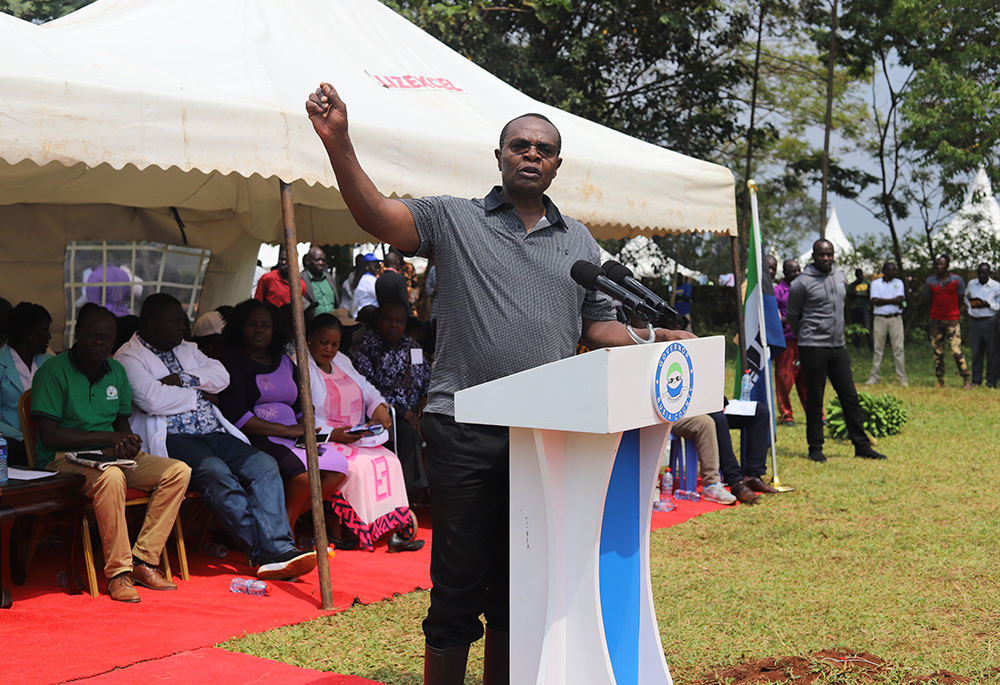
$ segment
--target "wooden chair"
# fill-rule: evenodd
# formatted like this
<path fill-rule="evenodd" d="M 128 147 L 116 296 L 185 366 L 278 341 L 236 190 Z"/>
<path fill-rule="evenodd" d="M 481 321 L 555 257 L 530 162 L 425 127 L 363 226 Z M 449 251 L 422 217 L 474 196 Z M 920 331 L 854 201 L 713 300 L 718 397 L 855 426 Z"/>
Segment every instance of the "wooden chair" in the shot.
<path fill-rule="evenodd" d="M 19 399 L 18 410 L 29 466 L 34 467 L 36 457 L 35 448 L 37 436 L 37 425 L 31 417 L 31 390 L 27 389 Z M 85 568 L 89 592 L 95 598 L 99 596 L 99 592 L 90 531 L 90 518 L 85 515 L 82 522 L 82 534 Z M 185 581 L 189 579 L 189 572 L 181 518 L 178 514 L 174 524 L 174 535 L 176 542 L 181 578 Z M 150 500 L 149 493 L 138 489 L 128 488 L 126 492 L 125 506 L 146 506 Z M 29 567 L 39 538 L 41 527 L 40 521 L 36 521 L 32 528 L 26 567 Z M 163 572 L 166 578 L 171 578 L 171 568 L 166 548 L 161 555 Z M 84 512 L 93 512 L 92 500 L 88 500 Z"/>

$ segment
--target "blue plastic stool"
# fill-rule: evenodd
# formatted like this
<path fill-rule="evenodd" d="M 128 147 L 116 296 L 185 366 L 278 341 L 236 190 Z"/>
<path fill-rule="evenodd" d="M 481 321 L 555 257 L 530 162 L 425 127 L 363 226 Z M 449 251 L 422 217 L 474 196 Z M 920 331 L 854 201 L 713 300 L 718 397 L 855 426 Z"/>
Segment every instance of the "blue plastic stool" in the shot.
<path fill-rule="evenodd" d="M 674 493 L 674 498 L 692 501 L 700 501 L 701 497 L 697 490 L 697 484 L 699 465 L 697 451 L 693 442 L 671 434 L 670 439 L 670 468 L 674 478 L 674 483 L 677 488 Z"/>

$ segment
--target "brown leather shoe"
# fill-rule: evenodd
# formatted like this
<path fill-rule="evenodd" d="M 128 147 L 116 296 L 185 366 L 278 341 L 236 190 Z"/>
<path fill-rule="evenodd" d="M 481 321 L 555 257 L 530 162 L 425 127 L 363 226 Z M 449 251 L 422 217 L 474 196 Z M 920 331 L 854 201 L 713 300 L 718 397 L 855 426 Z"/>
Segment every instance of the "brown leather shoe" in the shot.
<path fill-rule="evenodd" d="M 109 580 L 107 588 L 111 599 L 116 601 L 133 603 L 141 601 L 140 597 L 133 584 L 132 578 L 128 572 L 121 573 Z"/>
<path fill-rule="evenodd" d="M 142 563 L 134 564 L 131 576 L 134 583 L 155 590 L 177 590 L 177 585 L 166 578 L 158 568 Z"/>
<path fill-rule="evenodd" d="M 752 491 L 759 493 L 775 494 L 780 492 L 779 490 L 768 484 L 762 481 L 761 477 L 753 476 L 746 476 L 743 481 Z"/>
<path fill-rule="evenodd" d="M 749 486 L 743 481 L 739 481 L 730 487 L 730 492 L 741 504 L 754 504 L 760 499 L 760 495 L 751 490 Z"/>

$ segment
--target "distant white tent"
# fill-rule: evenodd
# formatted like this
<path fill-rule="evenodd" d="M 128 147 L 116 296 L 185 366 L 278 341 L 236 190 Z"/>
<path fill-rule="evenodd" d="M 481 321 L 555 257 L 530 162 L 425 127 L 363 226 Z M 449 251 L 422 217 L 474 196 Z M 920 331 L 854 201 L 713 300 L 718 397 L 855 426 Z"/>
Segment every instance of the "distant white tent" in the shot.
<path fill-rule="evenodd" d="M 1000 207 L 993 193 L 990 181 L 984 168 L 980 167 L 968 191 L 964 204 L 947 225 L 934 236 L 935 251 L 950 253 L 953 268 L 973 270 L 984 259 L 989 260 L 984 253 L 990 247 L 1000 242 Z"/>
<path fill-rule="evenodd" d="M 831 207 L 831 213 L 825 229 L 825 238 L 833 244 L 835 252 L 835 259 L 837 263 L 843 262 L 845 257 L 854 252 L 854 247 L 843 231 L 840 224 L 835 207 Z M 799 257 L 800 266 L 804 268 L 806 264 L 812 263 L 812 248 L 811 247 Z"/>
<path fill-rule="evenodd" d="M 649 238 L 645 236 L 638 236 L 629 240 L 619 253 L 617 260 L 631 269 L 637 278 L 655 278 L 670 279 L 675 271 L 675 261 L 664 255 L 661 249 Z M 699 279 L 702 274 L 681 264 L 676 267 L 677 272 L 689 278 Z"/>

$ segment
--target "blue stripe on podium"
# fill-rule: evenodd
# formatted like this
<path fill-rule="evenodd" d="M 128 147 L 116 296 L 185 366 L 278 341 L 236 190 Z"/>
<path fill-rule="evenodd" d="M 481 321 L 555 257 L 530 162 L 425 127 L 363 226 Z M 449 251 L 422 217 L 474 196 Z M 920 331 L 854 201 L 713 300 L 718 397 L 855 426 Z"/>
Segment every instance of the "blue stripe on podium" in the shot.
<path fill-rule="evenodd" d="M 623 433 L 608 487 L 601 532 L 599 568 L 600 599 L 606 640 L 616 683 L 638 683 L 639 611 L 641 603 L 640 509 L 644 515 L 648 503 L 643 497 L 640 485 L 639 430 L 631 430 Z"/>

